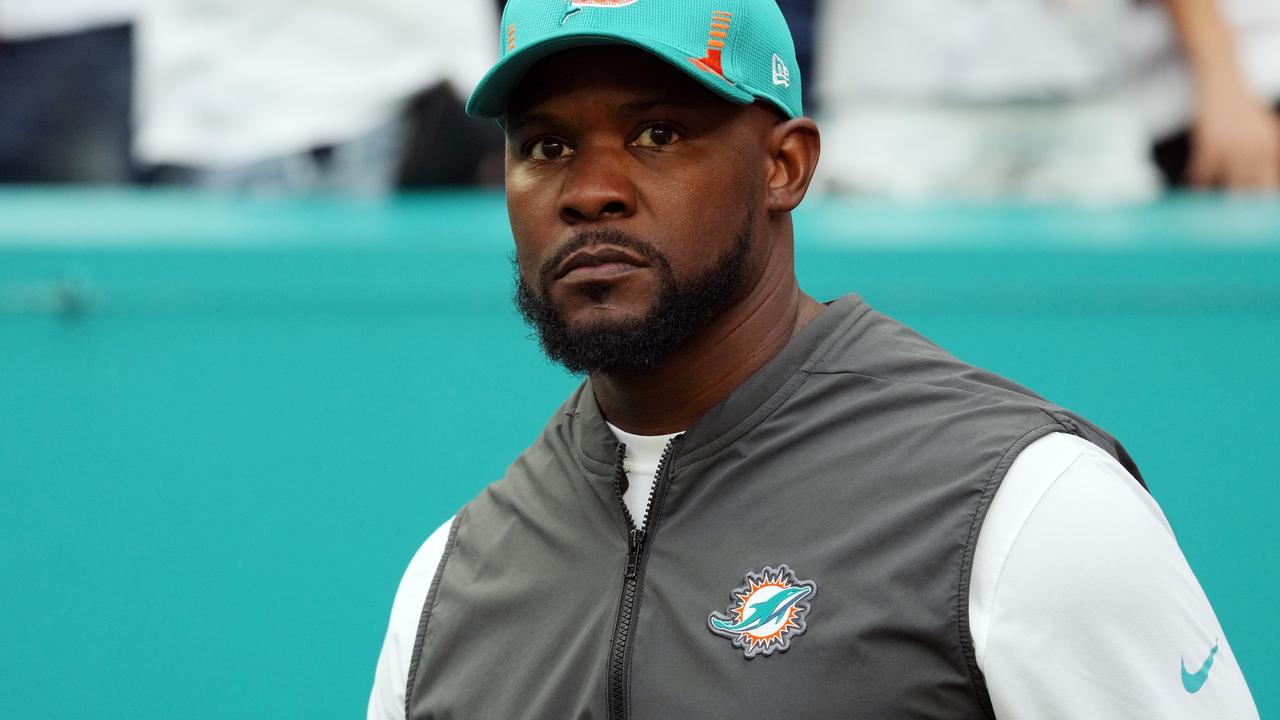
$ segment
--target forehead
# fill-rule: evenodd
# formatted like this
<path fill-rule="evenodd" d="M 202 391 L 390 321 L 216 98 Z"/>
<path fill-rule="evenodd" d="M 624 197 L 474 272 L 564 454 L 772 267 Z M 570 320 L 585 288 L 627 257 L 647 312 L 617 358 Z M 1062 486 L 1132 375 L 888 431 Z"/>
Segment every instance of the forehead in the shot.
<path fill-rule="evenodd" d="M 591 46 L 560 51 L 542 59 L 531 68 L 514 89 L 507 107 L 507 125 L 516 124 L 529 112 L 554 112 L 558 109 L 571 112 L 574 105 L 608 103 L 618 106 L 631 102 L 674 104 L 694 110 L 723 113 L 741 108 L 714 94 L 665 61 L 637 48 L 626 46 Z"/>

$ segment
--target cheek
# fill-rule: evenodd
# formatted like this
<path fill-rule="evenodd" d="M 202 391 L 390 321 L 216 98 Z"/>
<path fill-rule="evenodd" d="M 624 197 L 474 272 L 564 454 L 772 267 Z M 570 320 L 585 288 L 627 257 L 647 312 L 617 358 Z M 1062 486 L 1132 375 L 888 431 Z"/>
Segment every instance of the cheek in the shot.
<path fill-rule="evenodd" d="M 535 279 L 548 243 L 545 236 L 547 229 L 554 226 L 543 219 L 546 212 L 528 184 L 513 183 L 508 174 L 506 198 L 510 226 L 515 244 L 516 260 L 523 277 L 530 280 Z"/>
<path fill-rule="evenodd" d="M 654 217 L 660 228 L 655 235 L 667 240 L 662 251 L 667 254 L 677 276 L 683 279 L 713 265 L 735 244 L 742 229 L 760 203 L 753 176 L 748 175 L 740 168 L 732 167 L 716 173 L 703 173 L 677 178 L 670 178 L 652 189 Z"/>
<path fill-rule="evenodd" d="M 680 202 L 695 221 L 712 228 L 731 224 L 736 231 L 749 208 L 757 204 L 763 187 L 760 167 L 749 152 L 730 153 L 722 151 L 714 154 L 706 153 L 677 173 L 659 178 L 656 184 L 659 192 L 667 193 L 667 199 L 672 202 Z"/>

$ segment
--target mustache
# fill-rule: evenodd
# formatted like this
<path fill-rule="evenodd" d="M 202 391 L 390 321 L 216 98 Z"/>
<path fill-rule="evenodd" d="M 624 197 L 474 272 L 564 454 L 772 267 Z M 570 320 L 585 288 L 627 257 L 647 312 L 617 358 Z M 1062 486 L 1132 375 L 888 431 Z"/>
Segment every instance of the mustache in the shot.
<path fill-rule="evenodd" d="M 616 228 L 602 228 L 579 233 L 566 242 L 545 261 L 539 271 L 540 285 L 544 288 L 549 286 L 558 267 L 574 252 L 595 245 L 611 245 L 631 250 L 641 255 L 647 260 L 655 265 L 667 267 L 667 260 L 654 246 L 628 233 Z"/>

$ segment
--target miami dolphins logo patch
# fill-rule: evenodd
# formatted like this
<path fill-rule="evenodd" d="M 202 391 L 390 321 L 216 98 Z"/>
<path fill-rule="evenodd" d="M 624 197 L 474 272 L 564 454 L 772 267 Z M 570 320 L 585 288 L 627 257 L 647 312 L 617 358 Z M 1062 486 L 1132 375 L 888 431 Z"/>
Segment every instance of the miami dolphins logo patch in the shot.
<path fill-rule="evenodd" d="M 760 655 L 766 656 L 787 651 L 793 638 L 805 633 L 810 605 L 817 592 L 816 582 L 799 580 L 786 563 L 775 568 L 766 566 L 760 572 L 747 572 L 744 585 L 732 591 L 733 600 L 726 613 L 712 612 L 708 618 L 708 627 L 712 633 L 729 639 L 734 647 L 741 649 L 748 660 Z"/>

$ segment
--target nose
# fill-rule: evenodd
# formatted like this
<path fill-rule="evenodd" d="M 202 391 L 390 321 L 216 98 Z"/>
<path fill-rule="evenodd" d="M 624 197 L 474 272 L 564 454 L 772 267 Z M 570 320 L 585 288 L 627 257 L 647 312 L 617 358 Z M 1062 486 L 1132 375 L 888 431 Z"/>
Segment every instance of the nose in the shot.
<path fill-rule="evenodd" d="M 627 157 L 597 147 L 581 149 L 572 159 L 565 177 L 560 199 L 559 214 L 562 221 L 570 225 L 620 219 L 632 216 L 636 209 L 636 189 L 626 170 Z"/>

